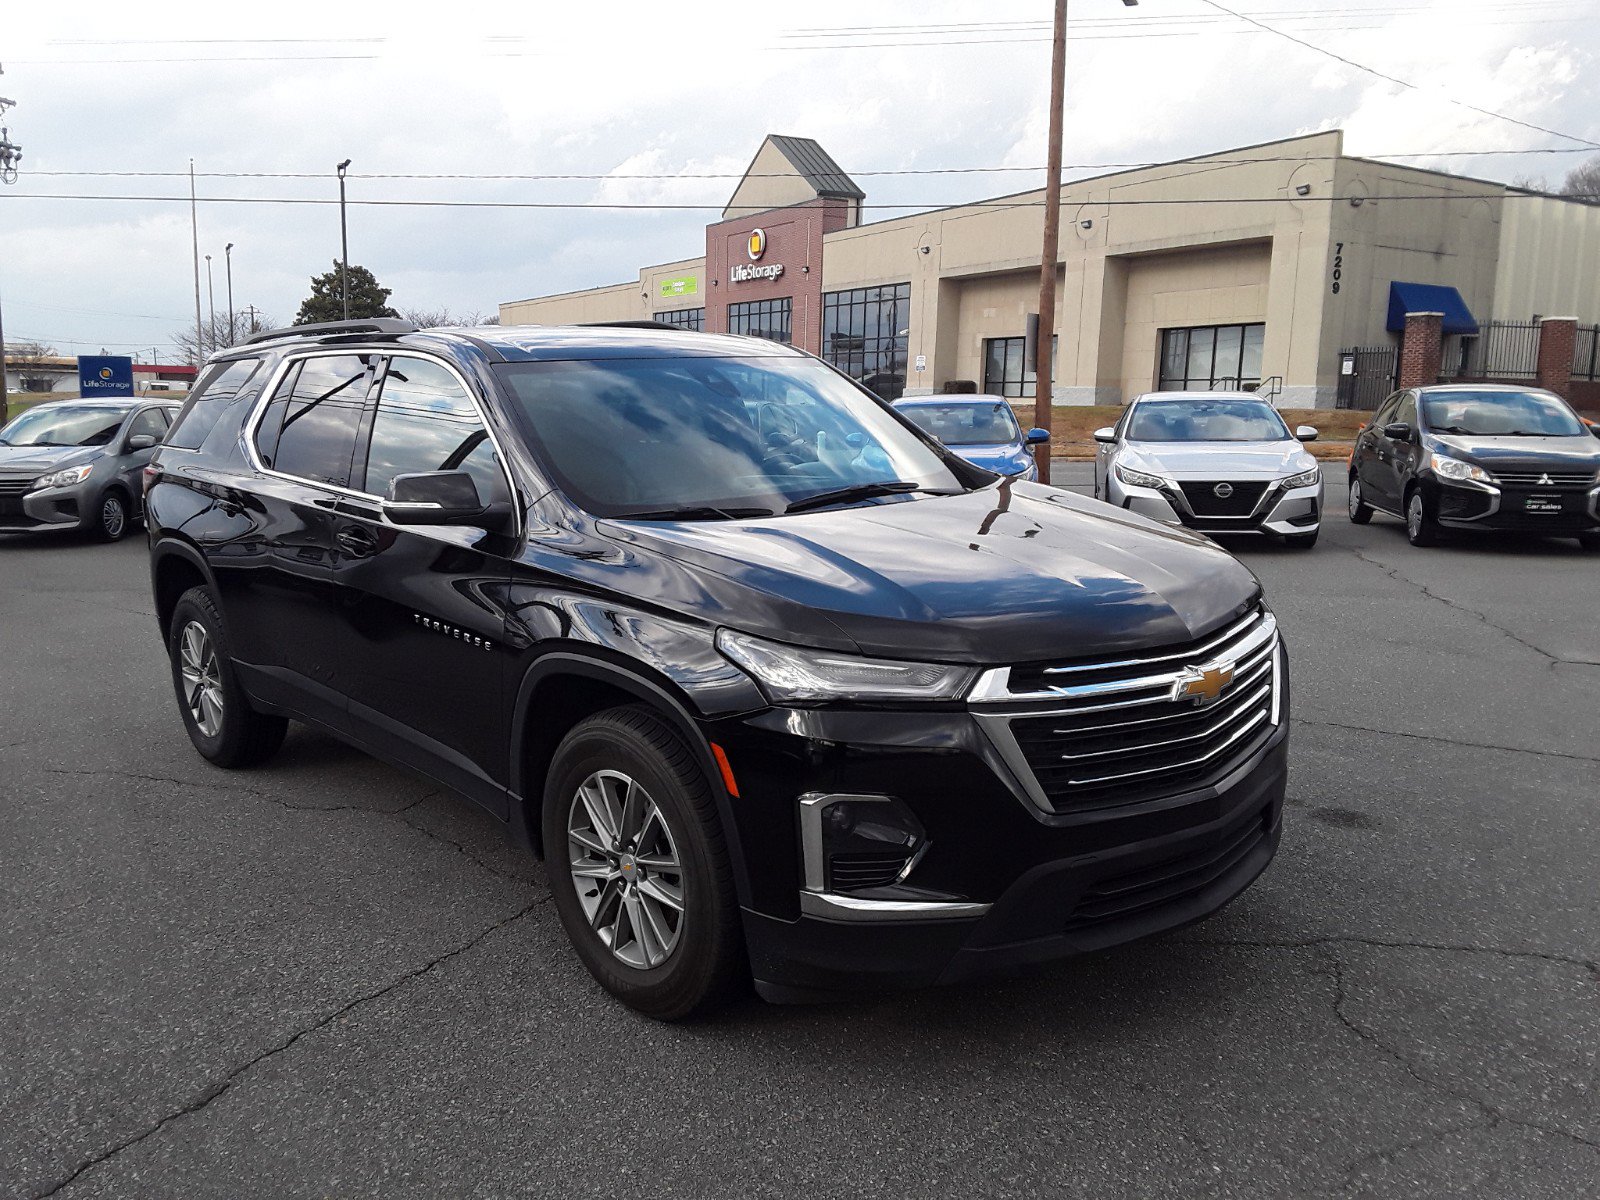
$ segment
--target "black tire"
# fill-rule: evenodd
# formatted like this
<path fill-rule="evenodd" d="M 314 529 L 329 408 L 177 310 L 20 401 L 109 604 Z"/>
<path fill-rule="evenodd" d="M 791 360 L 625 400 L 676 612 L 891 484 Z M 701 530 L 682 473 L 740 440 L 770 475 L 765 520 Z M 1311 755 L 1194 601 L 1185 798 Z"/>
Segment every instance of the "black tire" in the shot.
<path fill-rule="evenodd" d="M 722 1001 L 745 970 L 740 923 L 729 855 L 710 784 L 687 746 L 671 726 L 646 706 L 628 706 L 595 714 L 576 725 L 558 746 L 546 778 L 542 823 L 548 877 L 558 915 L 585 968 L 613 996 L 643 1014 L 664 1021 L 680 1020 L 709 1010 Z M 569 819 L 581 802 L 578 791 L 599 772 L 614 772 L 638 783 L 656 806 L 682 869 L 678 876 L 682 906 L 673 944 L 658 966 L 626 963 L 591 924 L 584 905 L 593 903 L 602 928 L 606 911 L 615 914 L 622 901 L 607 908 L 607 884 L 586 881 L 584 899 L 572 871 L 575 855 L 592 859 L 594 855 L 569 839 Z M 620 916 L 610 935 L 622 939 Z"/>
<path fill-rule="evenodd" d="M 233 769 L 253 766 L 268 759 L 280 748 L 287 730 L 288 720 L 254 710 L 237 679 L 230 654 L 227 633 L 211 589 L 200 585 L 184 593 L 175 606 L 169 631 L 169 658 L 176 700 L 186 729 L 197 752 L 217 766 Z M 216 712 L 215 729 L 206 729 L 190 703 L 191 690 L 185 683 L 185 648 L 191 625 L 200 627 L 210 649 L 214 683 L 210 687 L 220 696 L 220 712 Z"/>
<path fill-rule="evenodd" d="M 1285 536 L 1285 545 L 1291 548 L 1301 550 L 1311 550 L 1317 543 L 1320 530 L 1309 534 Z"/>
<path fill-rule="evenodd" d="M 1415 488 L 1407 495 L 1406 506 L 1406 527 L 1408 540 L 1412 546 L 1427 547 L 1436 545 L 1440 538 L 1440 531 L 1436 522 L 1427 512 L 1425 502 L 1420 488 Z"/>
<path fill-rule="evenodd" d="M 1600 551 L 1600 532 L 1591 532 L 1578 535 L 1578 540 L 1583 550 L 1592 552 L 1596 551 Z"/>
<path fill-rule="evenodd" d="M 1355 524 L 1365 525 L 1371 521 L 1374 510 L 1362 501 L 1362 492 L 1358 476 L 1352 472 L 1349 483 L 1350 488 L 1348 506 L 1349 519 Z"/>
<path fill-rule="evenodd" d="M 132 508 L 127 496 L 118 488 L 110 488 L 101 496 L 99 511 L 95 515 L 92 531 L 99 541 L 109 543 L 118 541 L 127 535 L 133 522 Z"/>

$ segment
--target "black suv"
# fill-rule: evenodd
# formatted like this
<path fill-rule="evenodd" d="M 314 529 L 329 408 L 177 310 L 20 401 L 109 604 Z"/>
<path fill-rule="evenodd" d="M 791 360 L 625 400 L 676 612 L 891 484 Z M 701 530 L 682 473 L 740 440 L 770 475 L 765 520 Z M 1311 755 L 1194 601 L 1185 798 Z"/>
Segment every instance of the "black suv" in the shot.
<path fill-rule="evenodd" d="M 475 798 L 546 862 L 557 911 L 587 969 L 622 1001 L 664 1019 L 700 1010 L 743 974 L 770 1000 L 804 1000 L 870 986 L 936 983 L 1097 949 L 1205 917 L 1246 888 L 1278 846 L 1288 743 L 1288 669 L 1274 619 L 1251 572 L 1203 538 L 1048 487 L 1003 478 L 966 463 L 820 359 L 773 342 L 634 326 L 418 331 L 397 322 L 355 322 L 270 333 L 213 361 L 146 475 L 154 593 L 182 718 L 198 751 L 219 766 L 244 767 L 276 751 L 289 718 L 313 724 Z"/>

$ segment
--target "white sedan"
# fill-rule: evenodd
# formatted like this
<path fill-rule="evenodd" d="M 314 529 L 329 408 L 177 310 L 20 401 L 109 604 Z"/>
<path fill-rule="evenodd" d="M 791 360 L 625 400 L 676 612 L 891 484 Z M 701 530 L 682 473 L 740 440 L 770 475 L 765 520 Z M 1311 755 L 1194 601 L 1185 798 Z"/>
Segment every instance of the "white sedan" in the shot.
<path fill-rule="evenodd" d="M 1208 533 L 1274 534 L 1295 547 L 1310 548 L 1317 540 L 1324 503 L 1321 469 L 1302 444 L 1316 439 L 1317 429 L 1302 425 L 1292 433 L 1271 404 L 1248 392 L 1155 392 L 1139 396 L 1127 407 L 1117 425 L 1096 430 L 1095 497 L 1125 509 Z"/>

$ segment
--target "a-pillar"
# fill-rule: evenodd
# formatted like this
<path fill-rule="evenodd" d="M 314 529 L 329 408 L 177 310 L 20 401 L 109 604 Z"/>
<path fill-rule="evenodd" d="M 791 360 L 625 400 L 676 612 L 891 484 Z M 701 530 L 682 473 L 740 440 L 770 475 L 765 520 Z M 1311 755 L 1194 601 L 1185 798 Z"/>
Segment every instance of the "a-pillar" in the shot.
<path fill-rule="evenodd" d="M 1397 385 L 1400 390 L 1438 384 L 1442 365 L 1442 313 L 1434 312 L 1407 312 L 1401 348 Z"/>

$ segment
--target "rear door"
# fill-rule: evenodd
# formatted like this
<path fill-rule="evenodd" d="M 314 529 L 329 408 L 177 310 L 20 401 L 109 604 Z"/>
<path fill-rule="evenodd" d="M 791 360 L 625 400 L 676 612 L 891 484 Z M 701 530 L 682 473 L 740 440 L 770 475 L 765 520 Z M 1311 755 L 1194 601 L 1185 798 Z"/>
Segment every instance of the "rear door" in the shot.
<path fill-rule="evenodd" d="M 509 480 L 472 390 L 461 374 L 441 360 L 402 352 L 388 357 L 366 414 L 351 480 L 358 495 L 342 495 L 333 513 L 333 566 L 340 644 L 346 665 L 351 718 L 391 755 L 429 772 L 503 815 L 508 762 L 503 600 L 516 541 L 511 536 L 468 526 L 400 526 L 386 521 L 379 506 L 396 475 L 443 470 L 467 470 L 485 502 L 511 499 Z"/>

